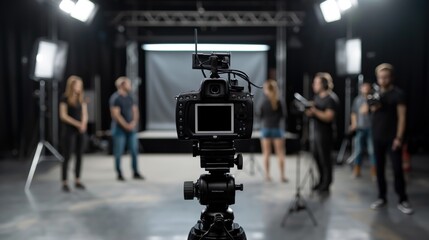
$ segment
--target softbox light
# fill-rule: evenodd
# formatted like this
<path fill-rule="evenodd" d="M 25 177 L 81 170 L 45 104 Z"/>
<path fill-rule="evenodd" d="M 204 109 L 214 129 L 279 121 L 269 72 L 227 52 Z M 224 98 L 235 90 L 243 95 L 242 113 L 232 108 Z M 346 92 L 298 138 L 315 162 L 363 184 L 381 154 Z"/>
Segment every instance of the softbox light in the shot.
<path fill-rule="evenodd" d="M 30 78 L 34 80 L 62 80 L 66 64 L 68 48 L 68 43 L 61 41 L 56 41 L 48 40 L 43 38 L 39 38 L 36 42 L 34 46 L 32 59 L 30 69 Z"/>
<path fill-rule="evenodd" d="M 350 75 L 361 74 L 361 59 L 362 53 L 361 40 L 357 38 L 353 39 L 347 39 L 343 38 L 341 39 L 337 39 L 336 44 L 336 63 L 337 73 L 339 76 Z"/>

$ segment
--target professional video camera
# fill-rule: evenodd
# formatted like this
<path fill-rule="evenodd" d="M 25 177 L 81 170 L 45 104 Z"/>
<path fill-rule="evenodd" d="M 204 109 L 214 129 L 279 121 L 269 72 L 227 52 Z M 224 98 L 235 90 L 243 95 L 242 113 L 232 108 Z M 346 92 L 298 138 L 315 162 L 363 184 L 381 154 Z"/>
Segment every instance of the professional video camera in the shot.
<path fill-rule="evenodd" d="M 367 102 L 369 106 L 373 106 L 381 104 L 381 95 L 380 88 L 377 84 L 373 84 L 371 94 L 370 93 L 367 97 Z"/>
<path fill-rule="evenodd" d="M 210 173 L 202 174 L 196 182 L 189 181 L 184 183 L 184 200 L 199 199 L 200 205 L 206 205 L 206 208 L 202 211 L 200 219 L 190 232 L 188 238 L 189 240 L 200 239 L 228 239 L 245 240 L 246 236 L 242 227 L 238 224 L 233 222 L 234 218 L 233 210 L 228 206 L 235 203 L 235 191 L 243 189 L 243 184 L 235 184 L 234 176 L 230 174 L 230 169 L 236 165 L 238 169 L 242 169 L 243 159 L 241 153 L 235 157 L 236 151 L 234 144 L 234 139 L 249 139 L 252 133 L 253 119 L 253 96 L 249 85 L 254 85 L 243 71 L 229 69 L 231 55 L 227 53 L 197 54 L 193 54 L 193 69 L 200 69 L 205 77 L 204 70 L 211 70 L 210 78 L 205 78 L 202 82 L 199 90 L 183 93 L 177 96 L 176 113 L 176 125 L 178 138 L 182 140 L 193 140 L 193 157 L 200 156 L 200 166 Z M 248 82 L 249 91 L 245 92 L 244 87 L 239 86 L 235 76 L 239 77 Z M 218 74 L 227 74 L 227 79 L 220 78 Z"/>
<path fill-rule="evenodd" d="M 210 78 L 204 79 L 199 90 L 180 94 L 177 98 L 176 115 L 176 123 L 178 138 L 184 140 L 192 139 L 211 140 L 220 140 L 247 139 L 251 137 L 253 124 L 253 95 L 248 92 L 243 92 L 244 88 L 237 85 L 237 80 L 225 79 L 219 78 L 218 73 L 234 73 L 234 70 L 229 71 L 229 64 L 230 54 L 218 54 L 213 53 L 207 58 L 207 54 L 193 54 L 193 69 L 209 69 L 213 72 Z M 202 59 L 206 60 L 203 62 L 209 62 L 210 66 L 195 63 Z"/>

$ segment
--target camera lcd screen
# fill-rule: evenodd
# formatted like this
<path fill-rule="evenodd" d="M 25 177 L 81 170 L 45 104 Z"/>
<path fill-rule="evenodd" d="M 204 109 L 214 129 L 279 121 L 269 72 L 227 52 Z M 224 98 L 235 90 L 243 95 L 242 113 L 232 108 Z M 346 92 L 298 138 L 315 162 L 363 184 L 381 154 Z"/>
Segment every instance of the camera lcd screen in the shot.
<path fill-rule="evenodd" d="M 234 105 L 231 103 L 221 103 L 217 104 L 195 104 L 195 133 L 200 134 L 226 134 L 234 132 Z"/>

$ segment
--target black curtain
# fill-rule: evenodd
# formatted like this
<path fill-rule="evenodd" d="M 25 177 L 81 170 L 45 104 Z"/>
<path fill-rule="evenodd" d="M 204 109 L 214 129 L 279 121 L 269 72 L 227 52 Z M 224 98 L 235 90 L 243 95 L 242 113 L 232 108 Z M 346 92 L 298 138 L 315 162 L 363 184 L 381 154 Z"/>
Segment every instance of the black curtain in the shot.
<path fill-rule="evenodd" d="M 40 37 L 44 37 L 66 41 L 69 45 L 69 51 L 64 79 L 73 74 L 83 77 L 85 89 L 94 89 L 94 78 L 97 74 L 101 79 L 101 102 L 106 104 L 101 104 L 102 122 L 102 129 L 109 128 L 110 118 L 108 107 L 108 98 L 115 89 L 113 82 L 119 76 L 125 74 L 125 51 L 124 46 L 115 46 L 115 30 L 106 20 L 101 8 L 94 20 L 89 26 L 61 13 L 57 7 L 42 1 L 24 0 L 22 1 L 9 1 L 7 7 L 2 7 L 1 11 L 0 60 L 0 116 L 0 155 L 2 159 L 15 156 L 25 157 L 32 153 L 38 138 L 38 101 L 37 92 L 39 84 L 29 78 L 29 64 L 31 60 L 34 42 Z M 56 106 L 51 106 L 50 101 L 53 97 L 51 93 L 51 83 L 47 83 L 47 102 L 48 106 L 46 116 L 48 141 L 50 139 L 51 109 Z M 65 81 L 59 83 L 60 94 L 64 91 Z"/>

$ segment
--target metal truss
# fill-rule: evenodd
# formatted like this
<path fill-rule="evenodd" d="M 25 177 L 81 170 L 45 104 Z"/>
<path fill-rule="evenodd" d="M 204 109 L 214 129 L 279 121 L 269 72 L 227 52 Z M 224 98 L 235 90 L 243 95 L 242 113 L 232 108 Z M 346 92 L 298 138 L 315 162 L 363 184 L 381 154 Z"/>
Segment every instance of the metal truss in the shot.
<path fill-rule="evenodd" d="M 303 25 L 303 21 L 305 16 L 304 12 L 292 11 L 279 11 L 275 12 L 265 11 L 207 11 L 202 13 L 195 11 L 123 11 L 115 13 L 112 23 L 114 25 L 122 25 L 126 27 L 275 27 L 298 26 Z"/>

